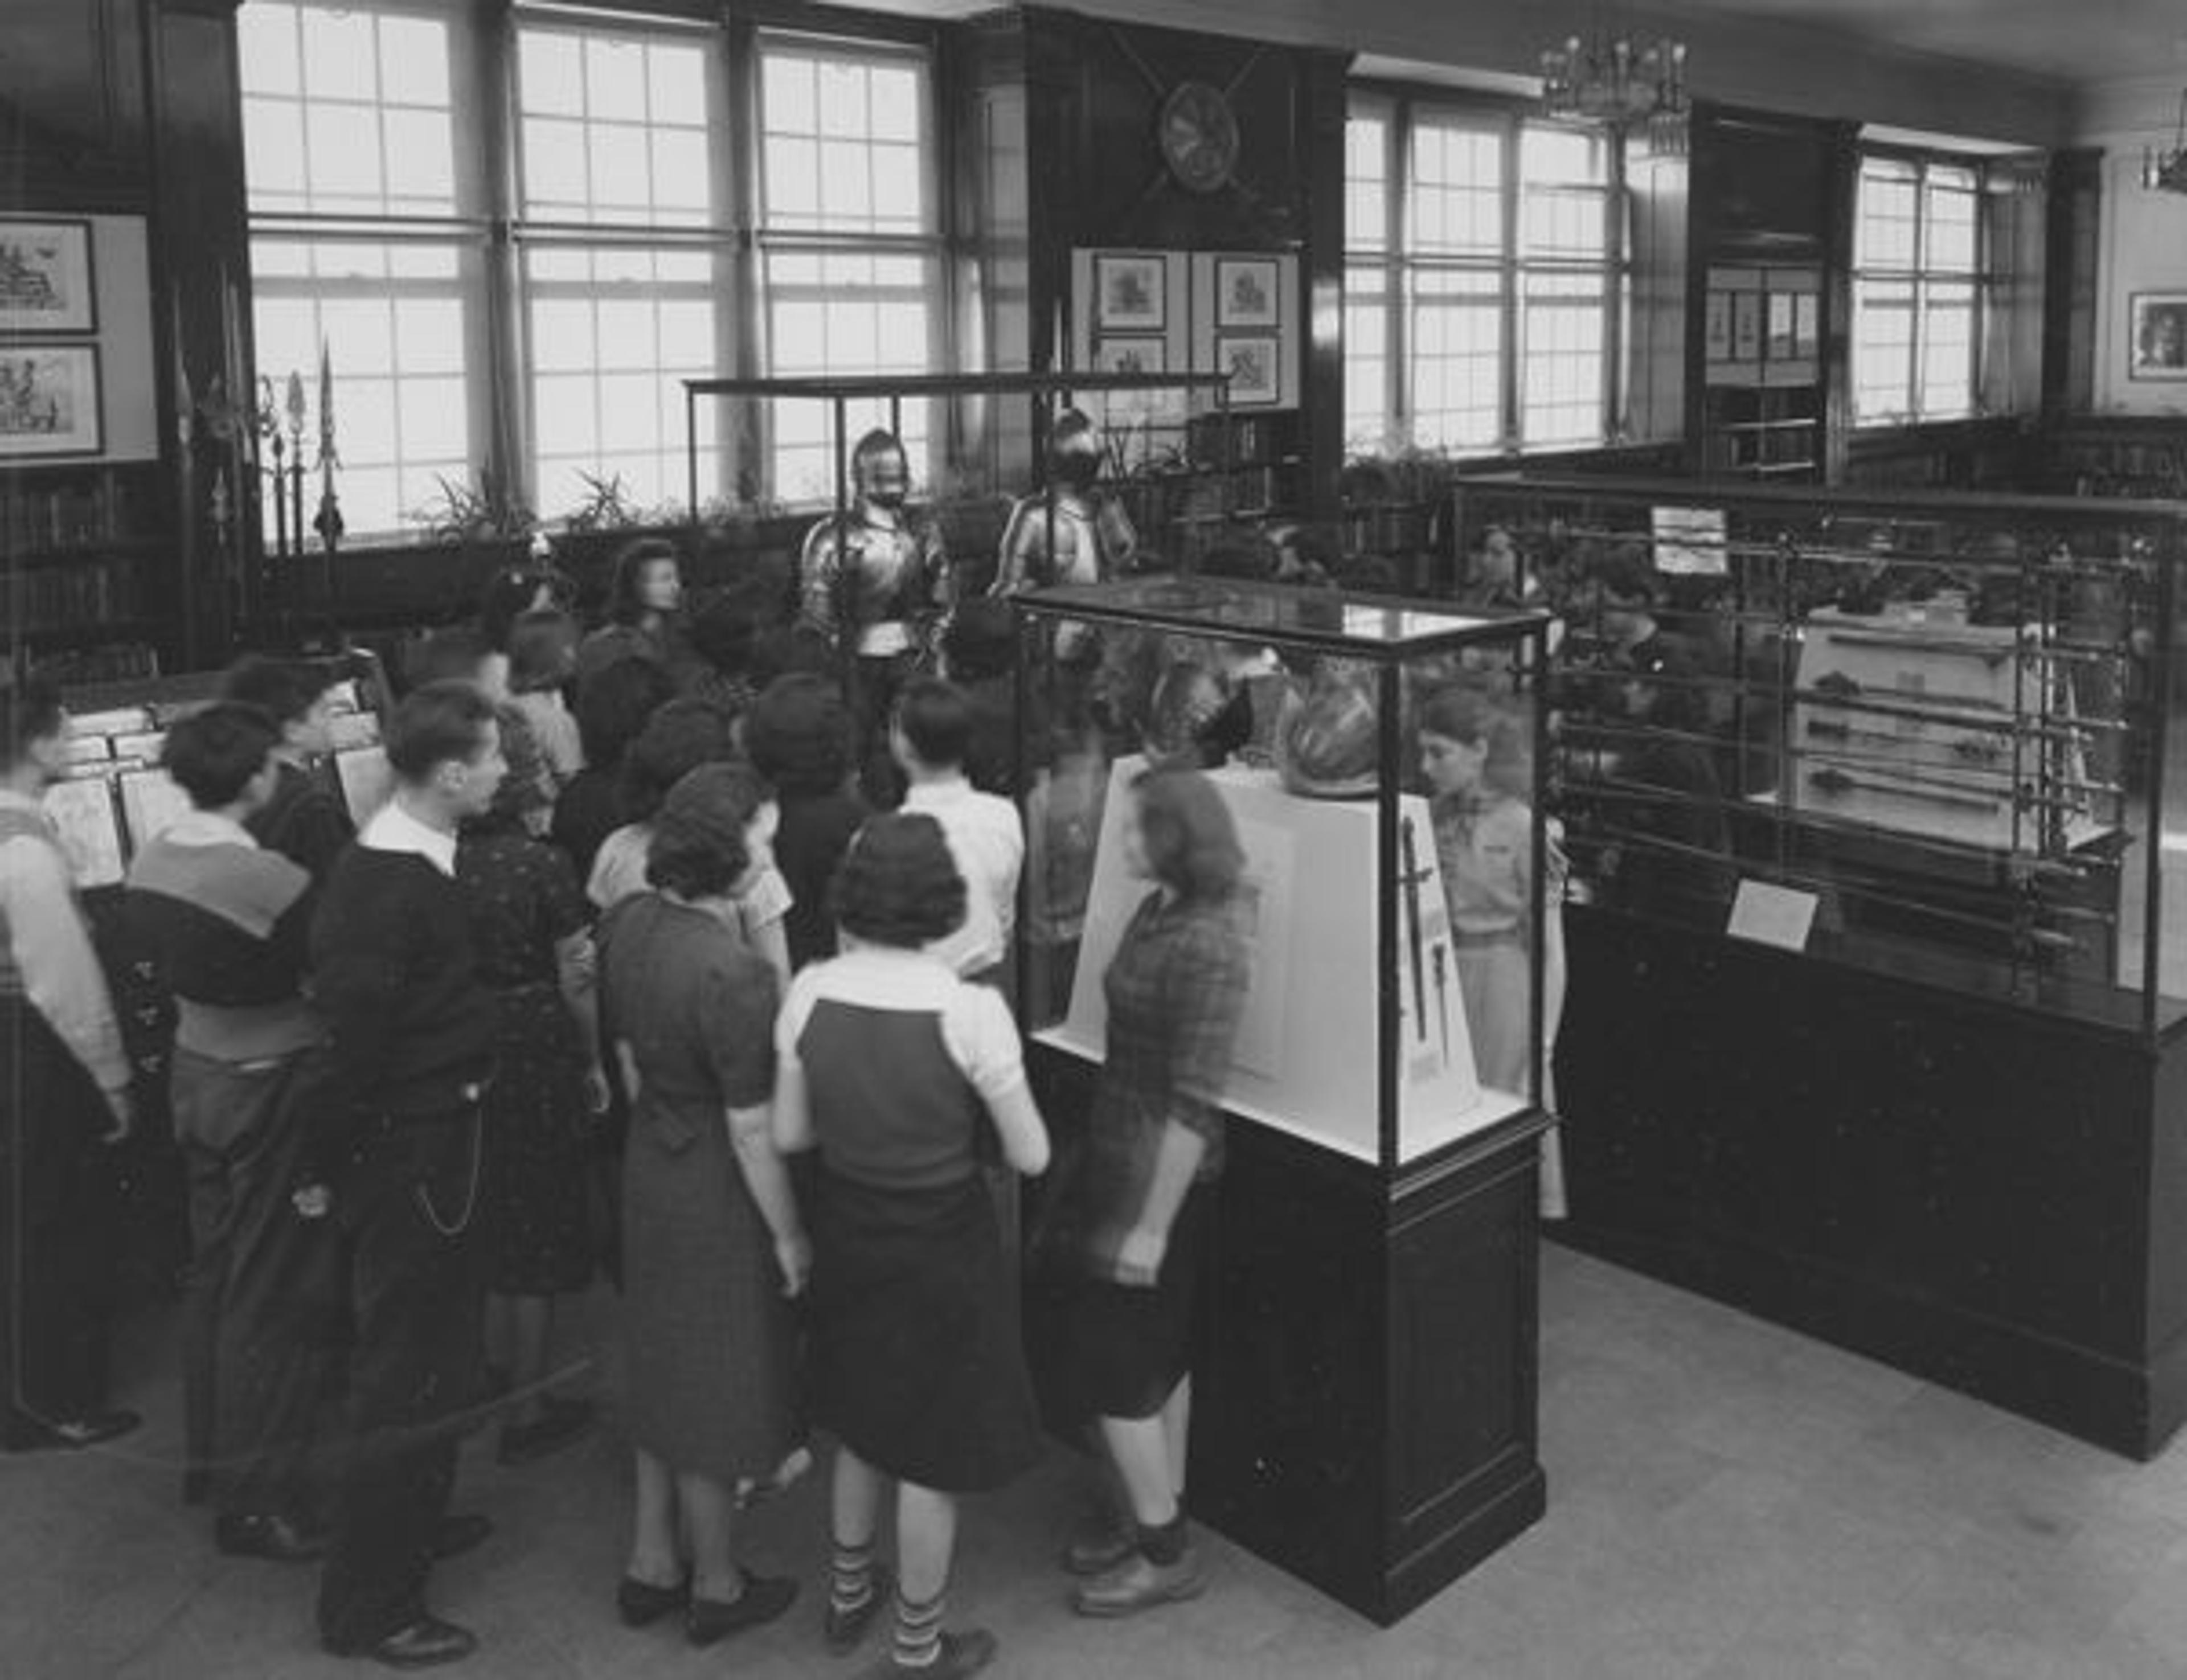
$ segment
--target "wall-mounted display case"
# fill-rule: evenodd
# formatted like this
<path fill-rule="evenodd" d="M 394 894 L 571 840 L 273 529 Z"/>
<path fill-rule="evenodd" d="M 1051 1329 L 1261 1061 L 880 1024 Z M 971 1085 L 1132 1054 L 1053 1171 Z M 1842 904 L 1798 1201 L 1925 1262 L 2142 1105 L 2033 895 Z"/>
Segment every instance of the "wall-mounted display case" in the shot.
<path fill-rule="evenodd" d="M 1125 839 L 1135 781 L 1146 769 L 1181 766 L 1205 773 L 1234 818 L 1245 861 L 1240 917 L 1251 951 L 1251 982 L 1223 1097 L 1230 1139 L 1207 1367 L 1196 1386 L 1195 1505 L 1233 1536 L 1373 1616 L 1391 1621 L 1539 1514 L 1543 1493 L 1534 1452 L 1534 1206 L 1549 843 L 1537 789 L 1545 620 L 1538 613 L 1488 616 L 1314 590 L 1164 576 L 1040 591 L 1020 597 L 1018 783 L 1029 836 L 1019 945 L 1020 1007 L 1052 1121 L 1065 1136 L 1083 1119 L 1105 1048 L 1104 975 L 1122 931 L 1153 885 L 1135 876 Z"/>
<path fill-rule="evenodd" d="M 1576 1243 L 1833 1337 L 2129 1452 L 2153 1452 L 2187 1415 L 2187 1289 L 2174 1278 L 2187 1232 L 2187 777 L 2180 774 L 2179 567 L 2187 561 L 2187 503 L 1514 479 L 1468 481 L 1461 515 L 1470 544 L 1498 525 L 1559 615 L 1551 803 L 1569 834 L 1571 997 L 1556 1057 Z"/>

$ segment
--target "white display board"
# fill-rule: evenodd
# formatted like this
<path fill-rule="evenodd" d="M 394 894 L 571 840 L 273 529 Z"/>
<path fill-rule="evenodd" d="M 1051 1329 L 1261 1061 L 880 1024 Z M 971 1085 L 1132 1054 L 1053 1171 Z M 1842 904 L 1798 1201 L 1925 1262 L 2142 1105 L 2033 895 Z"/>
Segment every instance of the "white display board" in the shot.
<path fill-rule="evenodd" d="M 1800 809 L 1897 832 L 1994 851 L 2034 848 L 2047 816 L 2062 816 L 2066 845 L 2083 845 L 2104 832 L 2081 801 L 2068 809 L 2016 802 L 2016 786 L 2044 799 L 2074 800 L 2075 786 L 2087 781 L 2085 751 L 2078 740 L 2032 733 L 2016 744 L 2008 727 L 2018 710 L 2068 725 L 2074 715 L 2071 683 L 2064 666 L 2019 652 L 2020 632 L 2010 626 L 1976 626 L 1909 605 L 1884 615 L 1860 615 L 1824 608 L 1810 615 L 1801 642 L 1792 728 L 1791 803 Z M 2044 754 L 2051 757 L 2048 778 L 2040 773 Z"/>
<path fill-rule="evenodd" d="M 1401 903 L 1397 948 L 1385 959 L 1377 950 L 1375 802 L 1302 800 L 1285 791 L 1274 772 L 1230 767 L 1209 773 L 1230 809 L 1246 857 L 1245 915 L 1252 975 L 1223 1103 L 1228 1110 L 1365 1160 L 1378 1158 L 1376 976 L 1394 970 L 1401 1007 L 1399 1158 L 1413 1159 L 1522 1110 L 1519 1094 L 1484 1091 L 1478 1082 L 1426 801 L 1403 795 L 1398 814 L 1414 828 L 1423 982 L 1413 986 L 1408 909 Z M 1128 875 L 1122 862 L 1122 829 L 1143 759 L 1133 756 L 1112 765 L 1069 1011 L 1062 1025 L 1037 1035 L 1043 1042 L 1098 1061 L 1105 1052 L 1106 1014 L 1102 979 L 1124 930 L 1152 886 Z"/>

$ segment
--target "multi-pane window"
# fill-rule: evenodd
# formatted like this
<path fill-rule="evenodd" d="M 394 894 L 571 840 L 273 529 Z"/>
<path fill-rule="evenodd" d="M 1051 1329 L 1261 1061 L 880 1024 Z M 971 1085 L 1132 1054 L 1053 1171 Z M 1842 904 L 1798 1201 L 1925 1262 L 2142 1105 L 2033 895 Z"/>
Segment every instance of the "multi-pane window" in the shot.
<path fill-rule="evenodd" d="M 934 297 L 941 284 L 939 223 L 932 176 L 928 67 L 921 55 L 767 36 L 761 40 L 761 228 L 768 371 L 779 376 L 923 373 L 936 366 Z M 827 441 L 831 418 L 821 403 L 780 402 L 773 416 L 772 464 L 777 497 L 791 501 L 825 500 L 835 492 L 835 462 Z M 898 421 L 915 472 L 923 466 L 933 426 L 925 403 L 905 404 Z M 890 418 L 876 406 L 858 406 L 848 417 L 852 436 Z"/>
<path fill-rule="evenodd" d="M 686 434 L 681 379 L 714 374 L 728 364 L 729 323 L 716 301 L 727 292 L 729 220 L 711 138 L 721 128 L 720 62 L 711 35 L 524 22 L 519 28 L 520 201 L 533 462 L 540 511 L 560 515 L 607 494 L 630 508 L 652 510 L 686 498 Z M 701 404 L 702 449 L 711 443 L 715 415 Z M 702 494 L 719 488 L 717 478 L 702 478 Z"/>
<path fill-rule="evenodd" d="M 1346 151 L 1346 418 L 1350 447 L 1371 452 L 1411 447 L 1460 452 L 1601 442 L 1612 413 L 1611 329 L 1622 287 L 1622 253 L 1613 232 L 1614 149 L 1602 135 L 1526 120 L 1506 109 L 1415 102 L 1406 95 L 1361 92 L 1351 102 Z"/>
<path fill-rule="evenodd" d="M 295 0 L 254 0 L 238 14 L 245 104 L 256 362 L 289 447 L 289 374 L 301 374 L 306 390 L 301 456 L 315 482 L 322 447 L 318 375 L 323 350 L 330 366 L 341 513 L 351 533 L 390 534 L 436 499 L 441 478 L 460 483 L 470 475 L 478 243 L 464 216 L 475 206 L 458 175 L 453 39 L 447 20 L 418 6 L 330 7 Z"/>
<path fill-rule="evenodd" d="M 489 474 L 549 520 L 578 512 L 611 489 L 623 510 L 679 509 L 687 492 L 684 378 L 730 374 L 862 374 L 925 372 L 941 361 L 942 269 L 929 58 L 910 45 L 790 34 L 520 3 L 507 30 L 446 0 L 245 0 L 239 11 L 257 357 L 283 407 L 291 367 L 307 386 L 306 456 L 317 467 L 320 346 L 332 357 L 343 511 L 354 539 L 392 537 L 447 507 L 441 486 L 478 487 Z M 729 458 L 719 408 L 697 405 L 702 500 L 727 488 L 779 500 L 826 500 L 835 490 L 822 405 L 779 404 L 761 457 Z M 456 91 L 498 84 L 512 93 L 506 136 L 481 131 L 480 103 Z M 907 406 L 900 422 L 916 464 L 934 428 L 924 408 Z M 739 107 L 728 90 L 749 85 L 756 103 Z"/>
<path fill-rule="evenodd" d="M 1872 154 L 1864 158 L 1860 174 L 1853 292 L 1853 394 L 1857 420 L 1869 424 L 1961 418 L 1975 411 L 1978 374 L 1976 350 L 1986 287 L 1982 261 L 1982 177 L 1977 166 Z"/>

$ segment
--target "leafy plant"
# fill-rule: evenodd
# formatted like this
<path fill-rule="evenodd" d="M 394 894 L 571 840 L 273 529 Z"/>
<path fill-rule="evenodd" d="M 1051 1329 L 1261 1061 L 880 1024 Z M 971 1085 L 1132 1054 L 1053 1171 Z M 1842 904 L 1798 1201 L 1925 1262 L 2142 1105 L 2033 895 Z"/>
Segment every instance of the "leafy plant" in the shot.
<path fill-rule="evenodd" d="M 510 482 L 488 468 L 479 468 L 474 482 L 459 482 L 436 474 L 437 500 L 406 514 L 406 518 L 425 527 L 432 540 L 450 546 L 527 537 L 537 530 L 537 516 Z"/>
<path fill-rule="evenodd" d="M 646 522 L 644 512 L 631 500 L 620 474 L 613 474 L 604 480 L 579 469 L 577 475 L 585 486 L 586 499 L 565 519 L 565 530 L 573 533 L 606 531 L 627 529 Z"/>

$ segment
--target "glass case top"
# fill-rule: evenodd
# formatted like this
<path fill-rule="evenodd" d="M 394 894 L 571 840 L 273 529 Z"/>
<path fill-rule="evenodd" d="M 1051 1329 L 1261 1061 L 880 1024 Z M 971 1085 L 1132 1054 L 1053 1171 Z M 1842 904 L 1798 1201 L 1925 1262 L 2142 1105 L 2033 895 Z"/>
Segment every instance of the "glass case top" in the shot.
<path fill-rule="evenodd" d="M 1043 615 L 1116 619 L 1195 632 L 1247 632 L 1258 638 L 1363 655 L 1418 655 L 1483 642 L 1508 641 L 1547 619 L 1536 611 L 1492 609 L 1461 611 L 1404 601 L 1341 595 L 1328 590 L 1196 576 L 1159 575 L 1120 579 L 1099 584 L 1058 586 L 1018 597 L 1024 608 Z"/>

